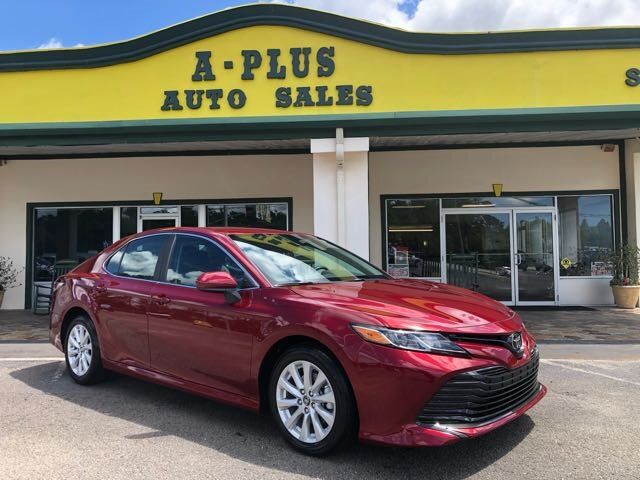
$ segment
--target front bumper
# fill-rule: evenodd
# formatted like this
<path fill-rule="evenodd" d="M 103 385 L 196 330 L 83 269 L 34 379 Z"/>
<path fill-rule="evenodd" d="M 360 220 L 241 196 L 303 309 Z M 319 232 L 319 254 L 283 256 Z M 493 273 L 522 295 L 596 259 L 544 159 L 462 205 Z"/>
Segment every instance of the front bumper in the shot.
<path fill-rule="evenodd" d="M 482 421 L 474 422 L 472 417 L 458 419 L 454 416 L 445 417 L 453 420 L 425 421 L 424 410 L 449 381 L 471 372 L 495 371 L 488 376 L 500 376 L 500 370 L 506 371 L 504 382 L 507 386 L 521 381 L 530 365 L 537 362 L 537 351 L 534 340 L 524 330 L 523 335 L 525 354 L 519 359 L 507 349 L 498 346 L 464 344 L 465 349 L 470 353 L 471 357 L 459 357 L 415 352 L 375 345 L 361 341 L 354 356 L 355 371 L 350 372 L 360 418 L 359 438 L 363 441 L 398 446 L 439 446 L 451 444 L 466 438 L 477 437 L 493 430 L 515 419 L 534 406 L 546 393 L 546 388 L 537 382 L 537 374 L 524 380 L 538 384 L 538 390 L 526 394 L 521 403 L 491 401 L 501 407 L 483 413 L 495 412 L 495 416 L 485 415 Z M 503 399 L 508 394 L 496 398 Z M 443 400 L 440 395 L 438 402 Z"/>
<path fill-rule="evenodd" d="M 428 446 L 433 447 L 450 445 L 465 439 L 475 438 L 490 432 L 518 418 L 535 405 L 546 395 L 547 389 L 544 385 L 540 384 L 538 393 L 525 404 L 514 410 L 490 422 L 476 426 L 456 426 L 438 425 L 424 426 L 417 424 L 406 424 L 398 432 L 387 435 L 379 435 L 372 433 L 360 432 L 360 439 L 366 442 L 408 447 Z"/>

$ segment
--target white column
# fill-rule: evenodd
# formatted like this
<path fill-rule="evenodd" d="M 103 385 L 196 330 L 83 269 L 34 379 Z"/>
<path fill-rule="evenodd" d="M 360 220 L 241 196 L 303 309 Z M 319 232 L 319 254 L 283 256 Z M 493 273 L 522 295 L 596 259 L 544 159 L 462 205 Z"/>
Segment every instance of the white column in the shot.
<path fill-rule="evenodd" d="M 341 139 L 338 134 L 338 138 L 311 139 L 311 151 L 313 155 L 314 233 L 319 236 L 342 246 L 364 258 L 369 259 L 369 216 L 368 193 L 368 159 L 369 141 L 367 137 Z M 338 187 L 341 180 L 345 181 L 343 189 Z M 343 160 L 340 152 L 343 148 Z"/>
<path fill-rule="evenodd" d="M 114 206 L 113 209 L 112 232 L 112 238 L 113 244 L 120 239 L 121 217 L 121 206 Z"/>
<path fill-rule="evenodd" d="M 206 205 L 202 204 L 203 205 L 198 205 L 198 227 L 206 227 Z"/>

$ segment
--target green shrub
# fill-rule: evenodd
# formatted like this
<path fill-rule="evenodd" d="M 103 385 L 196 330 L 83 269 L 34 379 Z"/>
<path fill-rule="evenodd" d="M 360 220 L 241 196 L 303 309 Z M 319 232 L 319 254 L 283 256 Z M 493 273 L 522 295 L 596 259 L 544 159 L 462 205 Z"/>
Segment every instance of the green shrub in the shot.
<path fill-rule="evenodd" d="M 613 269 L 613 278 L 610 285 L 623 286 L 639 285 L 640 258 L 640 248 L 634 244 L 624 244 L 615 249 L 611 256 L 611 261 Z"/>
<path fill-rule="evenodd" d="M 22 285 L 18 281 L 18 277 L 23 270 L 18 268 L 14 266 L 13 262 L 10 258 L 6 257 L 0 256 L 0 291 L 4 291 L 10 288 Z"/>

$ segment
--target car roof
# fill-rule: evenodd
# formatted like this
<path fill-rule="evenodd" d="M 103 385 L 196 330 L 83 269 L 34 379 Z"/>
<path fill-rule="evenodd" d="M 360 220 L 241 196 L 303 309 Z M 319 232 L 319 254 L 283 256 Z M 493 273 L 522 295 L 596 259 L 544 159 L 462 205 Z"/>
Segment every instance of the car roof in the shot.
<path fill-rule="evenodd" d="M 218 235 L 245 234 L 275 234 L 279 235 L 284 234 L 299 234 L 296 232 L 286 231 L 275 229 L 258 228 L 236 227 L 168 227 L 150 230 L 147 230 L 138 234 L 140 236 L 147 234 L 160 233 L 201 233 Z"/>

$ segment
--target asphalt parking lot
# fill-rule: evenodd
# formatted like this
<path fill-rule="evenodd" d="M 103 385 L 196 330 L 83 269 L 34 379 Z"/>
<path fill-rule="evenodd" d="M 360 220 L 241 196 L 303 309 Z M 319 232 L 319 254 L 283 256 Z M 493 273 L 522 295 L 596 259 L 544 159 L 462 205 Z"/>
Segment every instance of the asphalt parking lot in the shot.
<path fill-rule="evenodd" d="M 324 459 L 309 458 L 293 452 L 282 441 L 268 419 L 190 395 L 116 375 L 98 386 L 82 387 L 72 383 L 57 352 L 47 344 L 0 344 L 0 479 L 77 479 L 199 478 L 232 479 L 263 478 L 385 478 L 458 479 L 467 478 L 508 479 L 520 478 L 553 479 L 640 478 L 640 346 L 626 345 L 589 347 L 554 345 L 544 346 L 541 380 L 549 387 L 549 395 L 526 416 L 480 439 L 441 449 L 400 449 L 359 445 Z"/>

